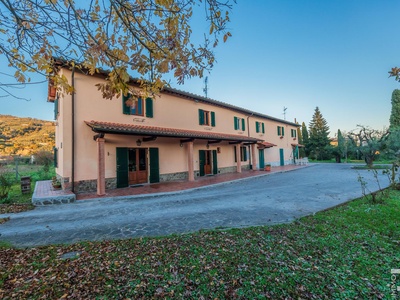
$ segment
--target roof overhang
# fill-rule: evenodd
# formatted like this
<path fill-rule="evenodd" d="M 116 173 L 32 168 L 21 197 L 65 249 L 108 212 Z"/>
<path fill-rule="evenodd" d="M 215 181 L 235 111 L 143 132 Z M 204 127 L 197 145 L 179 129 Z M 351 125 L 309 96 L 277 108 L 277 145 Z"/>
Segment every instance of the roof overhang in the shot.
<path fill-rule="evenodd" d="M 94 132 L 104 134 L 116 134 L 140 136 L 151 137 L 164 137 L 177 138 L 194 139 L 209 140 L 213 142 L 221 140 L 221 141 L 240 142 L 254 144 L 262 141 L 253 137 L 221 133 L 178 129 L 172 128 L 168 128 L 130 124 L 115 123 L 96 121 L 84 121 Z"/>
<path fill-rule="evenodd" d="M 300 148 L 304 148 L 305 146 L 301 144 L 291 144 L 292 147 L 296 147 L 296 146 Z"/>
<path fill-rule="evenodd" d="M 257 144 L 258 148 L 262 149 L 266 148 L 270 148 L 276 146 L 275 144 L 267 142 L 263 141 L 265 142 L 258 142 Z"/>

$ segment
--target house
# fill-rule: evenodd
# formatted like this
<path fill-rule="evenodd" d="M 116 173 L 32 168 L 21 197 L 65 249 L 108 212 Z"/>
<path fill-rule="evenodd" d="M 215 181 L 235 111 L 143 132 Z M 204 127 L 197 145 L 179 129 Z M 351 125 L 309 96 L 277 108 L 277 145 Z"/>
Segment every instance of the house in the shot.
<path fill-rule="evenodd" d="M 105 190 L 136 185 L 177 180 L 186 180 L 193 181 L 200 176 L 212 175 L 252 169 L 263 169 L 266 163 L 277 166 L 294 163 L 293 154 L 297 144 L 296 130 L 297 124 L 235 106 L 171 88 L 166 88 L 154 99 L 149 98 L 145 99 L 123 96 L 105 101 L 95 85 L 103 81 L 107 73 L 103 70 L 93 76 L 77 70 L 72 71 L 66 62 L 59 62 L 59 72 L 70 80 L 75 90 L 74 95 L 63 95 L 56 93 L 54 87 L 49 83 L 49 101 L 55 104 L 56 131 L 55 160 L 57 177 L 61 180 L 63 188 L 71 190 L 76 193 L 95 191 L 100 195 L 104 194 Z M 130 83 L 133 89 L 139 87 L 133 78 Z"/>

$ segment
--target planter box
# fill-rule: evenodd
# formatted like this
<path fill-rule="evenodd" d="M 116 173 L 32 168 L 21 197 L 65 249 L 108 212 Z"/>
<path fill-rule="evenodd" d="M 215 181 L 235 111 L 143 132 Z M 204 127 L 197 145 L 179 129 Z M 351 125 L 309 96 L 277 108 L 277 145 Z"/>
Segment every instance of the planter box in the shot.
<path fill-rule="evenodd" d="M 266 165 L 264 168 L 265 171 L 271 171 L 271 166 L 270 165 Z"/>

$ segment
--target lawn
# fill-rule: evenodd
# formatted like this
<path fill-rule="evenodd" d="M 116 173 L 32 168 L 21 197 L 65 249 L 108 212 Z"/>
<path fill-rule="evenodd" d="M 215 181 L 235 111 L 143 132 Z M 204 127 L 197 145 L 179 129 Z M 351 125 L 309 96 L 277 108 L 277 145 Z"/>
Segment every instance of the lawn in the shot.
<path fill-rule="evenodd" d="M 98 242 L 88 242 L 69 245 L 48 246 L 28 249 L 15 249 L 5 245 L 0 250 L 0 299 L 40 298 L 57 299 L 142 299 L 155 298 L 224 299 L 228 298 L 247 299 L 391 299 L 391 292 L 388 286 L 391 282 L 391 269 L 400 268 L 400 191 L 392 191 L 389 199 L 382 204 L 373 204 L 367 199 L 359 199 L 342 206 L 301 219 L 291 224 L 272 226 L 264 226 L 241 229 L 202 231 L 197 233 L 154 238 L 146 238 Z M 64 254 L 73 256 L 65 259 Z"/>

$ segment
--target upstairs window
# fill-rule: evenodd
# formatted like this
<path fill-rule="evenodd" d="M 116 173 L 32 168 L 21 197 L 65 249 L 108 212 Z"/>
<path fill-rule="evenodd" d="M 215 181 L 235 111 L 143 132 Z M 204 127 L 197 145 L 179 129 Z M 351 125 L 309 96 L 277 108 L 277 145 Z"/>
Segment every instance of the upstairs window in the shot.
<path fill-rule="evenodd" d="M 291 129 L 291 137 L 296 138 L 297 136 L 297 130 L 295 129 Z"/>
<path fill-rule="evenodd" d="M 245 120 L 244 118 L 234 117 L 234 129 L 237 130 L 245 131 Z"/>
<path fill-rule="evenodd" d="M 199 115 L 199 125 L 203 125 L 215 127 L 216 122 L 215 121 L 215 112 L 199 109 L 198 111 Z"/>
<path fill-rule="evenodd" d="M 284 127 L 282 126 L 277 126 L 277 132 L 278 136 L 279 136 L 283 137 L 284 135 Z"/>
<path fill-rule="evenodd" d="M 142 98 L 136 98 L 134 97 L 130 94 L 127 95 L 122 97 L 123 103 L 122 102 L 123 108 L 123 113 L 129 115 L 145 116 L 151 118 L 153 117 L 153 101 L 151 98 L 147 98 L 144 102 Z"/>
<path fill-rule="evenodd" d="M 256 133 L 265 133 L 265 126 L 263 122 L 260 122 L 256 121 Z"/>

